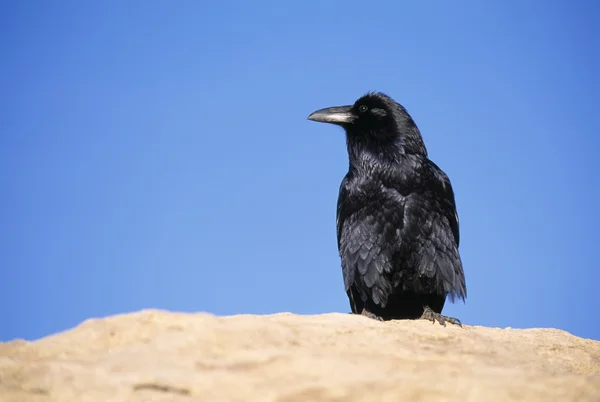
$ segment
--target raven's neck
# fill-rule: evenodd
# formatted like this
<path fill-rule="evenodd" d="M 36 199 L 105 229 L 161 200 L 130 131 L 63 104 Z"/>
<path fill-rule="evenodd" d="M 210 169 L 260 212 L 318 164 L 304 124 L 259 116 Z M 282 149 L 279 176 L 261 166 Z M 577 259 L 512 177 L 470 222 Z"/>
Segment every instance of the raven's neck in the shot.
<path fill-rule="evenodd" d="M 349 170 L 358 175 L 370 175 L 400 167 L 408 159 L 427 159 L 427 152 L 422 141 L 415 144 L 409 143 L 398 139 L 386 141 L 376 141 L 368 137 L 363 137 L 357 138 L 351 135 L 347 135 L 347 145 L 349 160 Z"/>

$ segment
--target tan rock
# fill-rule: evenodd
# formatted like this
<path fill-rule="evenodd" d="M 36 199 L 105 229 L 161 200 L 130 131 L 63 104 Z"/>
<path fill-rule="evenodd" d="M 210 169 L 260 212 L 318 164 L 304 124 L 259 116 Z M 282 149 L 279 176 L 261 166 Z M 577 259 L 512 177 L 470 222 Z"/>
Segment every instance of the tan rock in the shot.
<path fill-rule="evenodd" d="M 566 332 L 554 329 L 535 329 L 519 330 L 466 326 L 462 328 L 450 325 L 444 327 L 423 321 L 378 322 L 364 317 L 346 314 L 328 314 L 312 316 L 281 314 L 262 316 L 245 315 L 217 317 L 206 314 L 181 314 L 153 310 L 101 319 L 89 320 L 71 330 L 32 342 L 16 341 L 0 344 L 0 402 L 55 402 L 236 401 L 503 401 L 600 401 L 600 342 L 578 338 Z"/>

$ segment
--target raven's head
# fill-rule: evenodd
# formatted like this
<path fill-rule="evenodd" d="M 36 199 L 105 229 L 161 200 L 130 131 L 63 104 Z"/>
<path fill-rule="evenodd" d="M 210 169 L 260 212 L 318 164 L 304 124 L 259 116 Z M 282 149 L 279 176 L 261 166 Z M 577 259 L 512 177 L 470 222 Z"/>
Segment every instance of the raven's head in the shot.
<path fill-rule="evenodd" d="M 359 144 L 375 146 L 380 149 L 388 145 L 394 145 L 400 152 L 426 154 L 426 150 L 422 140 L 420 132 L 415 123 L 404 107 L 385 94 L 378 92 L 370 92 L 356 100 L 353 105 L 329 107 L 315 111 L 308 116 L 309 120 L 340 125 L 344 128 L 347 134 L 349 144 Z"/>

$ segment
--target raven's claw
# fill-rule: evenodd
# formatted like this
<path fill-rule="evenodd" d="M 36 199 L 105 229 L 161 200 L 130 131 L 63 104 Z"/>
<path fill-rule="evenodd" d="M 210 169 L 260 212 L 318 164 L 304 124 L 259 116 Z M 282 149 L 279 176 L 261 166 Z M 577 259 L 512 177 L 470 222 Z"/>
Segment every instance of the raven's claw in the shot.
<path fill-rule="evenodd" d="M 374 319 L 378 321 L 383 321 L 383 318 L 375 314 L 370 312 L 365 308 L 364 308 L 361 313 L 362 316 L 365 316 L 369 318 Z"/>
<path fill-rule="evenodd" d="M 446 321 L 452 324 L 458 325 L 458 326 L 462 327 L 462 323 L 459 319 L 452 317 L 444 316 L 440 314 L 433 311 L 429 306 L 425 306 L 424 311 L 420 319 L 431 320 L 434 325 L 437 320 L 442 326 L 446 326 Z"/>

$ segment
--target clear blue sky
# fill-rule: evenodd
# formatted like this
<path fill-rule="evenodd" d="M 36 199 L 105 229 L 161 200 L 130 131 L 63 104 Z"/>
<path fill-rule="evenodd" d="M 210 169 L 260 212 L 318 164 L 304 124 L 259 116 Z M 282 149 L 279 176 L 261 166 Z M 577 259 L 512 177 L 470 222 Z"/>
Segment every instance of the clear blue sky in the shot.
<path fill-rule="evenodd" d="M 85 319 L 151 308 L 219 314 L 292 312 L 302 314 L 349 312 L 335 239 L 335 209 L 339 184 L 348 167 L 343 130 L 306 120 L 307 114 L 321 107 L 350 103 L 369 90 L 382 90 L 404 104 L 419 125 L 432 159 L 448 173 L 454 185 L 461 222 L 461 247 L 468 287 L 467 304 L 448 304 L 444 311 L 468 324 L 504 327 L 555 327 L 599 340 L 600 140 L 600 5 L 591 1 L 518 1 L 410 2 L 388 1 L 289 2 L 113 1 L 5 2 L 1 5 L 0 122 L 0 340 L 33 339 L 73 327 Z"/>

